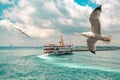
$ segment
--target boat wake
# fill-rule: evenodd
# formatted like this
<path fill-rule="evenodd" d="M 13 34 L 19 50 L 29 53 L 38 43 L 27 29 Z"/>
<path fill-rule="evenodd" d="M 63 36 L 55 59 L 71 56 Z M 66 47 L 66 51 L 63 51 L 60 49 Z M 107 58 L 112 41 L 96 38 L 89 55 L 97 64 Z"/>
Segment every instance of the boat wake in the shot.
<path fill-rule="evenodd" d="M 63 67 L 73 68 L 82 69 L 95 70 L 103 71 L 110 72 L 116 72 L 120 73 L 120 69 L 114 69 L 105 67 L 101 67 L 90 65 L 77 63 L 51 63 L 58 66 Z"/>
<path fill-rule="evenodd" d="M 42 55 L 36 56 L 42 59 L 50 59 L 48 56 L 48 54 L 44 54 Z"/>
<path fill-rule="evenodd" d="M 55 56 L 51 56 L 48 54 L 45 54 L 37 56 L 38 57 L 45 60 L 68 60 L 68 58 L 66 58 Z"/>
<path fill-rule="evenodd" d="M 67 58 L 62 58 L 64 57 L 59 58 L 59 57 L 50 56 L 47 54 L 42 55 L 36 56 L 38 57 L 45 60 L 46 63 L 49 64 L 56 66 L 61 67 L 73 68 L 82 69 L 95 70 L 105 71 L 110 72 L 116 72 L 120 73 L 120 69 L 114 69 L 106 67 L 100 67 L 88 64 L 75 63 L 71 62 L 73 63 L 69 62 L 69 59 Z"/>

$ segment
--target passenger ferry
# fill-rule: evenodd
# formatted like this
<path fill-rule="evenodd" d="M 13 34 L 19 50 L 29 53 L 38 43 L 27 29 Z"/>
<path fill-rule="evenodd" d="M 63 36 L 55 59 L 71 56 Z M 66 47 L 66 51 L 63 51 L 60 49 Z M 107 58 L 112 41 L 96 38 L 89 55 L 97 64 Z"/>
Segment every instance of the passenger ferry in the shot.
<path fill-rule="evenodd" d="M 73 50 L 73 45 L 71 43 L 68 45 L 66 44 L 65 46 L 63 36 L 61 36 L 60 40 L 58 44 L 58 45 L 53 44 L 45 45 L 44 46 L 44 53 L 47 54 L 58 54 L 56 55 L 60 54 L 58 55 L 68 54 L 72 54 Z"/>

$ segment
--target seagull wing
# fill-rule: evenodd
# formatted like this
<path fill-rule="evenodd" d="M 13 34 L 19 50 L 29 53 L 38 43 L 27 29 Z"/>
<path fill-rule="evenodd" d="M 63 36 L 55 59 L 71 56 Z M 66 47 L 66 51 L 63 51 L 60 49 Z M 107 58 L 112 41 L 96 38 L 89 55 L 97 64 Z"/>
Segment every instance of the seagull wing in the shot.
<path fill-rule="evenodd" d="M 26 33 L 21 30 L 17 28 L 14 28 L 17 30 L 21 32 L 21 34 L 23 34 L 29 38 L 30 38 Z"/>
<path fill-rule="evenodd" d="M 24 32 L 21 33 L 23 34 L 29 38 L 31 38 Z"/>
<path fill-rule="evenodd" d="M 97 7 L 96 10 L 95 8 L 91 14 L 89 19 L 91 24 L 91 32 L 99 34 L 101 34 L 101 30 L 100 32 L 101 28 L 101 27 L 99 19 L 101 11 L 101 6 Z"/>
<path fill-rule="evenodd" d="M 22 32 L 20 29 L 16 28 L 15 29 L 17 30 L 21 32 Z"/>
<path fill-rule="evenodd" d="M 87 44 L 90 51 L 95 54 L 95 49 L 96 51 L 95 43 L 98 41 L 96 39 L 90 38 L 88 39 L 87 40 Z"/>

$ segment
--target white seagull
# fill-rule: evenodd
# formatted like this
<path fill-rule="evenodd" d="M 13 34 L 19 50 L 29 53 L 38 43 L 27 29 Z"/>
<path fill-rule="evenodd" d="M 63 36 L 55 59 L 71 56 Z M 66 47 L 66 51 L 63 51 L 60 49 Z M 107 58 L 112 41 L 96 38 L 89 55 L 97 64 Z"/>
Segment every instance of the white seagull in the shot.
<path fill-rule="evenodd" d="M 99 19 L 101 11 L 101 6 L 100 6 L 96 8 L 95 8 L 91 14 L 89 19 L 91 24 L 91 31 L 90 32 L 86 32 L 80 33 L 79 34 L 88 38 L 87 40 L 87 44 L 90 51 L 91 51 L 94 55 L 96 50 L 95 43 L 98 41 L 96 40 L 101 40 L 105 42 L 109 42 L 108 43 L 111 41 L 110 37 L 106 36 L 107 35 L 102 35 L 101 32 L 101 25 Z"/>

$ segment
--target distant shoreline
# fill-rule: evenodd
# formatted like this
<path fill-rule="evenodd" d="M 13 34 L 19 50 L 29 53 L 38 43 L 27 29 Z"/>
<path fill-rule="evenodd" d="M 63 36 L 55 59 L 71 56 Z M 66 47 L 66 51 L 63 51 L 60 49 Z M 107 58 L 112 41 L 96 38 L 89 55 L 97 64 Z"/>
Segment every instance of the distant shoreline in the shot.
<path fill-rule="evenodd" d="M 120 47 L 116 46 L 97 46 L 96 49 L 96 51 L 103 51 L 116 50 L 120 50 Z M 88 47 L 84 46 L 76 46 L 74 49 L 74 51 L 78 52 L 81 51 L 89 51 Z"/>
<path fill-rule="evenodd" d="M 0 50 L 3 49 L 1 50 L 6 49 L 37 49 L 41 48 L 42 50 L 43 46 L 0 46 Z M 120 50 L 120 47 L 116 46 L 97 46 L 96 49 L 98 51 L 103 51 L 116 50 Z M 89 51 L 87 47 L 88 46 L 75 46 L 74 48 L 73 46 L 73 51 L 77 52 L 82 51 Z"/>
<path fill-rule="evenodd" d="M 109 51 L 116 50 L 120 50 L 120 49 L 102 49 L 100 50 L 95 50 L 98 51 Z M 88 50 L 74 50 L 74 52 L 86 51 L 90 51 Z"/>
<path fill-rule="evenodd" d="M 0 46 L 0 50 L 3 49 L 38 49 L 43 47 L 41 46 Z"/>

